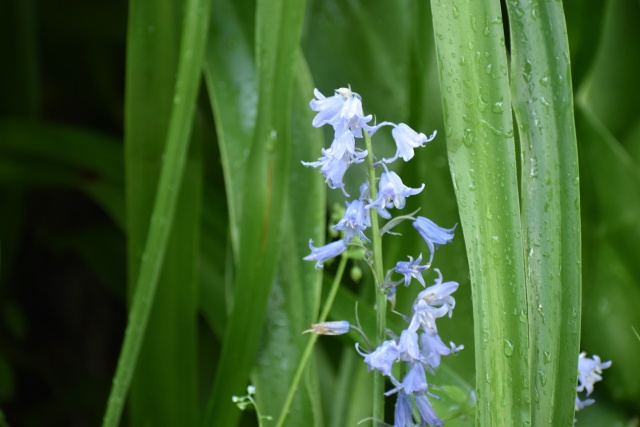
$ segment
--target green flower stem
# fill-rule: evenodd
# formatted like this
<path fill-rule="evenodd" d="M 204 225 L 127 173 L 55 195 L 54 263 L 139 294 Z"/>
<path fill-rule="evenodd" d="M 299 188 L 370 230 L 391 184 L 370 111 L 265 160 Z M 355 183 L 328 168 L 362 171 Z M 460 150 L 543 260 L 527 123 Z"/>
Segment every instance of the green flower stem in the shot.
<path fill-rule="evenodd" d="M 308 342 L 296 370 L 284 404 L 277 420 L 276 427 L 283 427 L 298 386 L 311 355 L 312 351 L 319 336 L 318 334 L 312 334 Z M 325 322 L 331 309 L 339 288 L 345 269 L 348 258 L 347 251 L 341 257 L 339 265 L 324 306 L 317 323 Z"/>
<path fill-rule="evenodd" d="M 372 235 L 373 257 L 373 267 L 375 279 L 376 307 L 377 318 L 376 327 L 376 336 L 375 345 L 380 346 L 386 337 L 386 297 L 382 290 L 382 281 L 384 277 L 382 253 L 382 245 L 377 212 L 371 213 Z M 384 421 L 384 388 L 385 382 L 382 373 L 376 370 L 374 374 L 373 397 L 373 418 L 380 421 Z M 371 199 L 375 200 L 377 198 L 376 189 L 376 176 L 371 139 L 367 131 L 363 131 L 368 152 L 367 161 L 369 172 L 369 192 Z"/>

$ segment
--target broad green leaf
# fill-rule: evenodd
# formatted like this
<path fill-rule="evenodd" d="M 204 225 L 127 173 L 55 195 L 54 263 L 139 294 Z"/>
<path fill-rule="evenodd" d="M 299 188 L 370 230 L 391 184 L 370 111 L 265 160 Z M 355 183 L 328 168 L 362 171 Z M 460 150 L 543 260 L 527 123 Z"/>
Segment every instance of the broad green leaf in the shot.
<path fill-rule="evenodd" d="M 507 3 L 511 38 L 511 83 L 513 107 L 518 125 L 522 164 L 521 169 L 521 212 L 529 313 L 529 352 L 531 400 L 533 425 L 571 425 L 574 416 L 575 396 L 575 372 L 579 347 L 581 296 L 580 212 L 578 165 L 568 42 L 562 4 L 558 2 L 545 2 L 533 3 L 511 1 Z"/>
<path fill-rule="evenodd" d="M 322 244 L 324 237 L 326 187 L 321 175 L 315 170 L 303 166 L 300 160 L 318 157 L 322 146 L 322 134 L 311 126 L 314 114 L 308 104 L 314 91 L 310 73 L 300 51 L 296 66 L 296 83 L 293 102 L 292 119 L 292 141 L 289 177 L 288 181 L 289 191 L 283 214 L 283 238 L 277 275 L 273 285 L 263 336 L 263 342 L 258 351 L 260 355 L 255 375 L 255 385 L 264 392 L 257 396 L 261 409 L 274 415 L 280 414 L 300 358 L 310 336 L 300 333 L 317 319 L 322 272 L 315 271 L 313 263 L 302 260 L 309 252 L 308 239 L 313 239 L 316 244 Z M 319 404 L 312 384 L 298 384 L 296 397 L 287 416 L 286 425 L 295 426 L 304 424 L 322 426 L 320 415 L 311 411 L 313 406 Z M 317 372 L 308 372 L 313 377 Z"/>
<path fill-rule="evenodd" d="M 255 129 L 247 161 L 242 190 L 239 196 L 241 204 L 238 214 L 242 227 L 237 238 L 237 268 L 234 280 L 233 310 L 227 324 L 213 387 L 205 415 L 205 425 L 236 425 L 240 412 L 229 408 L 230 396 L 243 394 L 247 384 L 249 372 L 254 362 L 276 268 L 276 263 L 283 240 L 281 230 L 286 197 L 291 139 L 291 111 L 293 91 L 293 74 L 300 35 L 304 6 L 304 2 L 284 0 L 275 2 L 258 2 L 256 9 L 256 59 L 258 104 Z M 221 37 L 213 30 L 209 37 Z"/>
<path fill-rule="evenodd" d="M 194 145 L 188 153 L 208 24 L 208 0 L 191 0 L 185 3 L 162 3 L 139 0 L 131 3 L 127 57 L 127 76 L 125 142 L 126 187 L 129 248 L 129 282 L 133 291 L 129 319 L 104 422 L 105 427 L 117 425 L 132 376 L 136 374 L 131 403 L 131 416 L 134 424 L 175 425 L 197 425 L 196 322 L 196 262 L 199 249 L 198 243 L 200 206 L 200 171 L 198 146 Z"/>
<path fill-rule="evenodd" d="M 482 425 L 500 425 L 506 420 L 518 425 L 529 423 L 531 408 L 528 359 L 529 346 L 527 325 L 529 318 L 526 295 L 515 155 L 506 54 L 500 5 L 498 1 L 485 0 L 458 5 L 453 1 L 432 0 L 432 9 L 450 167 L 456 192 L 469 261 L 474 309 L 474 317 L 477 393 L 477 424 Z"/>

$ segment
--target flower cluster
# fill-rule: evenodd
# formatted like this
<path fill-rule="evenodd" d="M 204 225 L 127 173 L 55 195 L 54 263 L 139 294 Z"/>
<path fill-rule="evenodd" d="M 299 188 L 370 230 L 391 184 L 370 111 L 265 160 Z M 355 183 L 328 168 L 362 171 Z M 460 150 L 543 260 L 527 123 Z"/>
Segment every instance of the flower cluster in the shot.
<path fill-rule="evenodd" d="M 579 353 L 578 364 L 578 377 L 576 390 L 575 411 L 578 411 L 594 403 L 595 399 L 590 399 L 580 400 L 578 393 L 586 391 L 586 397 L 590 396 L 594 389 L 594 384 L 603 379 L 601 378 L 602 370 L 610 367 L 612 362 L 611 361 L 601 362 L 600 357 L 594 354 L 592 358 L 586 357 L 586 352 Z"/>
<path fill-rule="evenodd" d="M 430 252 L 429 261 L 422 266 L 422 253 L 416 258 L 409 256 L 409 261 L 399 261 L 386 275 L 384 282 L 377 284 L 394 304 L 396 287 L 403 282 L 406 288 L 414 278 L 425 288 L 423 272 L 431 267 L 436 249 L 452 240 L 455 227 L 448 229 L 440 227 L 426 217 L 409 215 L 393 219 L 389 210 L 405 208 L 406 198 L 422 192 L 425 184 L 414 188 L 405 185 L 397 173 L 388 169 L 389 164 L 400 158 L 406 162 L 414 157 L 414 150 L 435 138 L 435 131 L 428 137 L 411 129 L 408 125 L 385 122 L 371 126 L 372 115 L 364 116 L 361 97 L 349 88 L 339 88 L 332 97 L 326 97 L 316 89 L 315 99 L 310 102 L 311 109 L 317 112 L 312 125 L 318 128 L 327 124 L 333 126 L 334 136 L 330 148 L 322 150 L 322 156 L 315 162 L 302 162 L 305 166 L 318 167 L 330 189 L 340 188 L 349 197 L 342 179 L 351 164 L 363 162 L 370 155 L 377 161 L 368 160 L 370 167 L 381 166 L 382 171 L 377 182 L 378 194 L 369 187 L 375 183 L 364 183 L 360 188 L 359 198 L 346 202 L 346 210 L 342 218 L 331 228 L 344 232 L 344 238 L 316 248 L 310 240 L 311 253 L 303 259 L 316 262 L 316 268 L 322 267 L 324 262 L 345 252 L 350 244 L 362 247 L 371 242 L 364 232 L 372 227 L 371 214 L 390 220 L 385 227 L 370 232 L 383 234 L 402 220 L 409 220 L 425 241 Z M 384 395 L 398 394 L 395 412 L 395 427 L 413 426 L 413 403 L 420 415 L 419 424 L 443 425 L 431 405 L 428 396 L 435 397 L 429 390 L 426 374 L 435 372 L 442 357 L 456 352 L 463 348 L 452 343 L 448 346 L 440 338 L 435 321 L 447 314 L 450 318 L 456 302 L 451 295 L 459 287 L 457 282 L 444 282 L 439 270 L 435 269 L 438 275 L 435 284 L 419 293 L 413 304 L 411 316 L 406 318 L 408 326 L 399 336 L 394 336 L 369 352 L 364 352 L 356 345 L 357 350 L 363 357 L 369 371 L 376 370 L 389 377 L 394 387 Z M 397 150 L 392 158 L 377 158 L 366 150 L 356 147 L 356 140 L 363 138 L 366 131 L 371 136 L 384 125 L 394 127 L 391 131 Z M 308 332 L 327 335 L 345 334 L 352 327 L 345 321 L 314 324 Z M 393 373 L 394 363 L 404 364 L 406 373 L 400 382 Z M 402 279 L 395 281 L 390 278 L 395 274 L 402 275 Z M 357 234 L 360 242 L 352 242 Z"/>
<path fill-rule="evenodd" d="M 402 331 L 400 336 L 387 341 L 369 354 L 362 353 L 356 343 L 356 349 L 363 356 L 369 371 L 376 369 L 390 378 L 395 387 L 387 392 L 386 396 L 398 392 L 395 413 L 394 426 L 398 427 L 413 426 L 411 399 L 412 394 L 422 421 L 430 425 L 442 425 L 442 421 L 438 418 L 426 396 L 436 397 L 430 393 L 426 376 L 426 372 L 434 373 L 440 364 L 441 358 L 461 350 L 463 346 L 456 346 L 452 341 L 448 347 L 439 336 L 435 320 L 446 315 L 451 316 L 456 300 L 450 295 L 458 289 L 457 282 L 443 282 L 439 269 L 433 269 L 439 274 L 434 284 L 419 293 L 412 306 L 412 314 L 407 329 Z M 401 382 L 392 374 L 392 366 L 398 362 L 406 364 L 406 373 Z M 404 273 L 407 280 L 415 276 L 417 270 Z M 424 282 L 420 274 L 418 281 Z"/>

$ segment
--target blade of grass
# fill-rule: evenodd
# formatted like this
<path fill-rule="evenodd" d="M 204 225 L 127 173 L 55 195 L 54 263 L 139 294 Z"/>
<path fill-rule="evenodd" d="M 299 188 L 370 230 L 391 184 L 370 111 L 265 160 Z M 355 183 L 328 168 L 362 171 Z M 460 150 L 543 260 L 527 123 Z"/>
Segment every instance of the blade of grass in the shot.
<path fill-rule="evenodd" d="M 173 101 L 159 181 L 147 234 L 138 275 L 131 306 L 127 328 L 103 424 L 105 426 L 118 426 L 125 399 L 134 373 L 145 334 L 174 220 L 181 217 L 176 214 L 176 207 L 180 194 L 194 113 L 207 32 L 209 2 L 205 0 L 189 0 L 185 5 L 184 23 Z M 185 386 L 180 391 L 168 390 L 167 396 L 181 400 L 171 407 L 170 419 L 159 420 L 162 424 L 185 423 L 192 425 L 197 423 L 195 416 L 195 372 L 177 372 Z M 193 297 L 193 287 L 183 286 L 182 279 L 171 275 L 173 288 L 178 289 L 183 288 L 180 298 L 181 315 L 194 316 L 181 319 L 181 325 L 170 335 L 175 336 L 186 332 L 186 343 L 176 339 L 175 343 L 194 346 L 195 333 L 195 301 Z M 130 31 L 131 43 L 138 48 L 146 45 L 148 28 L 145 21 L 146 12 L 144 4 L 133 2 Z M 132 47 L 129 51 L 128 74 L 133 79 L 141 70 L 136 68 L 133 56 L 143 53 Z M 188 202 L 197 206 L 189 209 L 197 214 L 199 207 L 198 196 L 187 192 Z M 186 272 L 195 268 L 193 256 L 191 263 L 185 262 L 181 271 Z M 131 109 L 135 90 L 127 91 L 127 105 Z M 145 408 L 146 416 L 153 411 L 168 413 L 162 407 Z M 160 378 L 170 384 L 175 380 L 163 371 Z M 188 359 L 194 359 L 195 348 L 187 348 L 185 352 Z M 127 133 L 133 144 L 138 133 Z M 187 363 L 181 362 L 175 368 L 190 368 Z M 139 194 L 136 189 L 128 188 L 128 195 Z M 146 377 L 159 376 L 158 372 L 146 373 Z M 131 153 L 127 153 L 127 159 L 139 158 Z M 133 120 L 133 113 L 142 110 L 134 109 L 128 119 Z M 132 251 L 130 256 L 138 259 L 136 251 Z M 137 126 L 135 122 L 129 121 L 127 126 Z M 189 253 L 189 246 L 179 249 Z M 140 39 L 141 45 L 136 45 L 136 37 Z M 195 243 L 192 248 L 193 253 L 198 249 Z M 194 370 L 194 360 L 188 360 Z M 182 391 L 186 396 L 179 396 Z M 195 287 L 195 276 L 192 281 Z M 132 163 L 128 167 L 135 168 Z"/>
<path fill-rule="evenodd" d="M 529 351 L 531 400 L 536 402 L 532 412 L 532 425 L 571 425 L 574 416 L 576 359 L 579 352 L 581 297 L 581 258 L 579 180 L 568 40 L 562 4 L 557 2 L 540 2 L 530 3 L 509 0 L 508 5 L 511 38 L 511 77 L 512 101 L 519 132 L 522 164 L 521 187 L 521 211 L 529 312 L 533 314 L 529 320 L 530 347 Z"/>
<path fill-rule="evenodd" d="M 258 1 L 256 12 L 256 58 L 258 82 L 258 105 L 256 125 L 241 192 L 238 196 L 242 202 L 240 212 L 236 213 L 241 220 L 242 227 L 239 231 L 233 309 L 227 325 L 212 392 L 207 405 L 205 425 L 235 426 L 239 417 L 239 411 L 234 409 L 231 400 L 231 395 L 243 393 L 255 358 L 262 324 L 266 315 L 268 298 L 270 293 L 281 243 L 281 228 L 289 166 L 291 104 L 293 91 L 293 72 L 298 48 L 305 2 L 281 0 L 274 2 Z M 219 36 L 212 32 L 211 38 Z"/>
<path fill-rule="evenodd" d="M 530 409 L 528 355 L 529 347 L 527 326 L 528 320 L 518 197 L 516 163 L 503 28 L 499 1 L 484 0 L 458 6 L 454 1 L 431 0 L 450 167 L 457 197 L 470 267 L 474 315 L 477 392 L 477 425 L 501 425 L 507 420 L 516 425 L 525 425 L 530 422 Z"/>

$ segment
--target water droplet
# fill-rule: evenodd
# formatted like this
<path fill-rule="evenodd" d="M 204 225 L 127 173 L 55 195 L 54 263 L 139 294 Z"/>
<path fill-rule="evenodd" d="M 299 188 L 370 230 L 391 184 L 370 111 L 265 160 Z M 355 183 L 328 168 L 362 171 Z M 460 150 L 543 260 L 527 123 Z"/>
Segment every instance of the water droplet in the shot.
<path fill-rule="evenodd" d="M 546 351 L 542 354 L 544 355 L 544 359 L 543 359 L 545 364 L 547 364 L 551 362 L 551 353 Z"/>
<path fill-rule="evenodd" d="M 507 339 L 505 339 L 504 342 L 504 352 L 507 357 L 511 357 L 513 354 L 514 350 L 514 346 L 512 342 Z"/>
<path fill-rule="evenodd" d="M 504 111 L 503 104 L 502 102 L 498 102 L 494 103 L 491 110 L 495 113 L 501 113 Z"/>
<path fill-rule="evenodd" d="M 493 67 L 491 63 L 490 63 L 488 64 L 487 65 L 485 71 L 487 75 L 490 75 L 492 71 L 492 67 Z"/>
<path fill-rule="evenodd" d="M 468 128 L 463 131 L 463 144 L 468 147 L 471 147 L 472 143 L 473 143 L 474 137 L 472 129 Z"/>
<path fill-rule="evenodd" d="M 480 96 L 482 95 L 478 96 L 478 107 L 481 112 L 485 111 L 488 105 L 488 102 L 484 100 L 482 96 Z"/>
<path fill-rule="evenodd" d="M 546 374 L 543 372 L 542 371 L 538 371 L 538 375 L 540 380 L 541 385 L 544 386 L 546 385 Z"/>
<path fill-rule="evenodd" d="M 532 79 L 532 66 L 531 62 L 527 59 L 526 58 L 525 64 L 522 70 L 522 75 L 524 79 L 527 83 L 530 83 Z"/>
<path fill-rule="evenodd" d="M 453 14 L 454 18 L 458 18 L 460 14 L 460 13 L 457 7 L 454 4 L 453 9 Z"/>

